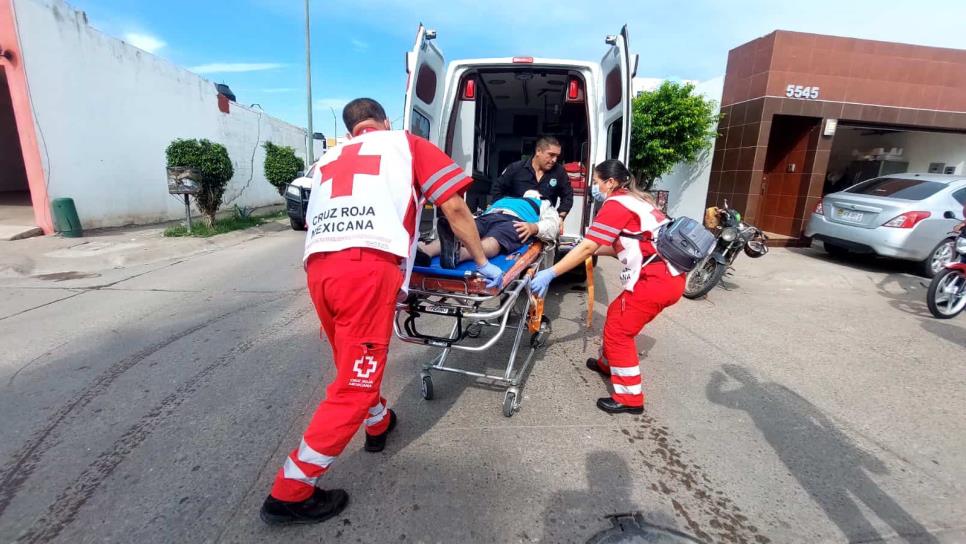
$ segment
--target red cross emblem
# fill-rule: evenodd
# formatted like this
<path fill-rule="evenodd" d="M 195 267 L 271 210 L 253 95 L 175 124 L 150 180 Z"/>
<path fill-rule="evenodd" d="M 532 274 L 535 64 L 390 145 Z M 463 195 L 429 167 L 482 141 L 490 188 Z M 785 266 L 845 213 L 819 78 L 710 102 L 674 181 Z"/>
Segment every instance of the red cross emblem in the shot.
<path fill-rule="evenodd" d="M 380 173 L 381 156 L 377 155 L 360 155 L 359 153 L 362 143 L 346 145 L 339 158 L 321 167 L 321 184 L 332 180 L 331 198 L 352 195 L 354 176 L 358 174 L 364 174 L 375 175 Z"/>

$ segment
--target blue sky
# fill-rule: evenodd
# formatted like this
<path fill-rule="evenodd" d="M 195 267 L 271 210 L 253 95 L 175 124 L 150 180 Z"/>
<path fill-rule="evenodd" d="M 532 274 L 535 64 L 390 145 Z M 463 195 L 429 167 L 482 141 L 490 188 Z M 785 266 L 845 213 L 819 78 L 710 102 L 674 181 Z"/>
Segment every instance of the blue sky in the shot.
<path fill-rule="evenodd" d="M 632 49 L 641 55 L 638 76 L 708 80 L 723 74 L 729 49 L 776 29 L 793 30 L 966 49 L 966 0 L 924 0 L 908 3 L 862 0 L 817 0 L 786 2 L 775 0 L 642 0 L 638 1 L 454 0 L 443 2 L 424 0 L 377 0 L 325 1 L 312 1 L 314 130 L 330 135 L 333 129 L 332 106 L 339 117 L 342 104 L 355 96 L 370 96 L 383 102 L 391 119 L 401 117 L 405 81 L 404 52 L 410 49 L 419 21 L 438 31 L 438 43 L 448 59 L 522 55 L 597 60 L 605 53 L 604 37 L 628 23 Z M 195 71 L 212 80 L 229 84 L 242 104 L 259 103 L 267 113 L 304 127 L 306 118 L 303 2 L 299 0 L 72 0 L 71 5 L 86 12 L 93 26 Z"/>

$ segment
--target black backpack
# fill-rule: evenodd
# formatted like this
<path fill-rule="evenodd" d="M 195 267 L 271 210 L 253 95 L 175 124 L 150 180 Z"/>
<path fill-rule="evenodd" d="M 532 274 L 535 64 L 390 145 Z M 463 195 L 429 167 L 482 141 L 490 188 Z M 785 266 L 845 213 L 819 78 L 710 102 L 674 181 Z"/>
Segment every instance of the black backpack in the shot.
<path fill-rule="evenodd" d="M 699 222 L 691 218 L 683 216 L 671 220 L 659 229 L 654 245 L 658 253 L 651 256 L 643 265 L 649 264 L 655 257 L 659 256 L 676 269 L 683 272 L 689 272 L 708 256 L 716 244 L 716 237 Z M 639 238 L 639 235 L 630 237 Z"/>

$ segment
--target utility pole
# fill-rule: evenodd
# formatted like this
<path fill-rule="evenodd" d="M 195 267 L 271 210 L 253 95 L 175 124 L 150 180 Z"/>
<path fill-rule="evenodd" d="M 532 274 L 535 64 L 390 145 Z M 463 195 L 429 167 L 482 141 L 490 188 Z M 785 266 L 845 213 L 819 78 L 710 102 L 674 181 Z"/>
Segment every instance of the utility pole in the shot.
<path fill-rule="evenodd" d="M 332 111 L 333 121 L 333 132 L 332 134 L 335 141 L 337 142 L 337 137 L 338 132 L 337 123 L 337 117 L 334 109 L 331 105 L 330 108 L 331 113 Z"/>
<path fill-rule="evenodd" d="M 308 132 L 307 147 L 307 165 L 311 165 L 314 161 L 314 142 L 313 119 L 313 108 L 312 99 L 311 76 L 310 15 L 310 4 L 309 0 L 305 0 L 305 32 L 306 54 L 306 76 L 307 98 L 307 128 Z"/>

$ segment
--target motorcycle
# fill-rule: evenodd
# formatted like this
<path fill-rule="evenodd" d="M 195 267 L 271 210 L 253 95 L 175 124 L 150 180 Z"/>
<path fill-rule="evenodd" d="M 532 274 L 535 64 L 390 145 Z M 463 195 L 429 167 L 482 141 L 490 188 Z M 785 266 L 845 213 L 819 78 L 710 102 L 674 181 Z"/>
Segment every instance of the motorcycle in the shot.
<path fill-rule="evenodd" d="M 933 277 L 927 292 L 927 306 L 934 317 L 941 319 L 951 319 L 966 309 L 966 226 L 959 230 L 955 243 L 956 257 L 941 271 Z"/>
<path fill-rule="evenodd" d="M 711 254 L 688 274 L 684 297 L 694 299 L 704 296 L 717 285 L 740 253 L 744 252 L 749 258 L 759 258 L 768 252 L 767 237 L 760 229 L 742 221 L 741 215 L 737 210 L 730 208 L 726 199 L 722 208 L 708 208 L 705 219 L 705 225 L 716 234 L 717 243 Z"/>

